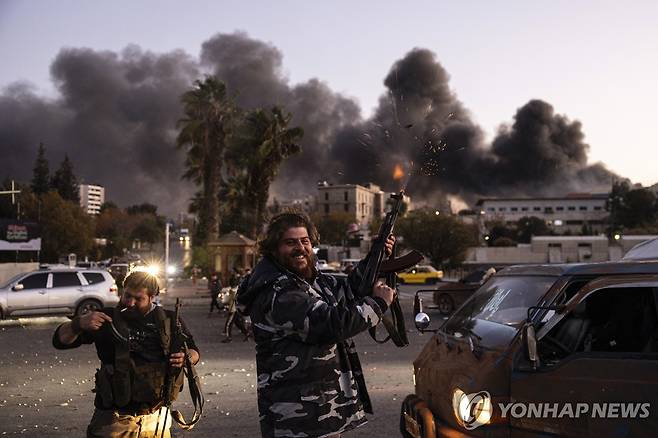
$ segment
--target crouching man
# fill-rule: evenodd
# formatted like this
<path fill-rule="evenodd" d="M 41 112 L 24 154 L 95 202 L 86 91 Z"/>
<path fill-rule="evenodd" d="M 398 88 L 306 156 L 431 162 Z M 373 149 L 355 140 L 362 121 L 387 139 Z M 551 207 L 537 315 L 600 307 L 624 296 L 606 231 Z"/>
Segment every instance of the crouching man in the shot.
<path fill-rule="evenodd" d="M 169 350 L 172 335 L 175 331 L 174 313 L 156 305 L 154 301 L 159 291 L 157 279 L 146 272 L 132 272 L 124 281 L 120 303 L 114 308 L 105 308 L 99 312 L 91 312 L 59 326 L 53 336 L 53 346 L 58 349 L 73 349 L 85 344 L 94 343 L 101 363 L 95 377 L 95 410 L 87 430 L 87 437 L 157 437 L 169 437 L 171 421 L 168 408 L 164 406 L 166 376 L 170 369 L 183 367 L 186 353 Z M 182 323 L 191 362 L 195 365 L 199 360 L 199 352 L 190 333 Z M 174 393 L 169 396 L 174 398 L 182 387 L 183 373 L 179 372 Z"/>

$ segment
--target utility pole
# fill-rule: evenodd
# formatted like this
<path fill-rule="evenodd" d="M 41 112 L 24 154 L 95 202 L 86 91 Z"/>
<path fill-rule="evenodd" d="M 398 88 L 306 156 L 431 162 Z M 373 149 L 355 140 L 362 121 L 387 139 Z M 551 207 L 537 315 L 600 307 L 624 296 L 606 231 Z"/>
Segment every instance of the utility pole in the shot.
<path fill-rule="evenodd" d="M 15 182 L 13 179 L 11 182 L 11 190 L 1 191 L 0 190 L 0 195 L 11 195 L 12 205 L 16 205 L 16 196 L 14 196 L 21 193 L 21 191 L 20 190 L 16 190 L 15 186 Z M 18 219 L 20 215 L 20 203 L 18 204 L 17 219 Z"/>
<path fill-rule="evenodd" d="M 170 227 L 170 223 L 168 222 L 166 223 L 165 234 L 165 265 L 164 270 L 165 286 L 165 290 L 168 290 L 169 263 L 169 243 Z"/>

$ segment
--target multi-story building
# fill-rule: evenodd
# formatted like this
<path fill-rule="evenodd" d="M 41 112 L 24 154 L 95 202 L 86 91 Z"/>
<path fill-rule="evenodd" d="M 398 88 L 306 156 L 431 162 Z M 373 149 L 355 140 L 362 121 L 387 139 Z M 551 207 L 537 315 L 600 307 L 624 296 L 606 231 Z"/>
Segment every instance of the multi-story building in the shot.
<path fill-rule="evenodd" d="M 481 218 L 485 221 L 491 221 L 498 220 L 510 225 L 514 224 L 520 219 L 527 216 L 534 216 L 544 220 L 553 229 L 559 233 L 567 231 L 580 232 L 583 226 L 589 226 L 593 232 L 602 232 L 605 228 L 605 221 L 608 214 L 606 210 L 607 194 L 570 194 L 564 197 L 505 198 L 490 198 L 480 199 L 476 205 Z"/>
<path fill-rule="evenodd" d="M 105 201 L 105 191 L 104 186 L 88 184 L 79 184 L 80 204 L 86 213 L 92 215 L 96 215 L 100 213 L 100 207 Z"/>
<path fill-rule="evenodd" d="M 275 214 L 290 210 L 301 211 L 309 214 L 315 211 L 315 206 L 316 198 L 311 195 L 299 199 L 285 200 L 280 200 L 274 197 L 273 200 L 268 206 L 270 213 Z"/>

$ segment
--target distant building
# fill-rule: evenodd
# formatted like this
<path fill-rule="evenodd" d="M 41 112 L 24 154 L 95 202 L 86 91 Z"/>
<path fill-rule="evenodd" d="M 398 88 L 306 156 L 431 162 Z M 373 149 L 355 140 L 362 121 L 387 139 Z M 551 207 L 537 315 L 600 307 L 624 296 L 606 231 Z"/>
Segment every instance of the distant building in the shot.
<path fill-rule="evenodd" d="M 80 184 L 79 188 L 80 200 L 80 204 L 86 213 L 92 215 L 98 215 L 100 212 L 100 207 L 105 201 L 105 191 L 104 186 L 87 184 Z"/>
<path fill-rule="evenodd" d="M 514 225 L 520 218 L 528 216 L 534 216 L 544 220 L 548 226 L 558 233 L 571 232 L 580 232 L 585 224 L 594 232 L 600 232 L 604 231 L 608 214 L 606 210 L 607 194 L 570 194 L 564 197 L 501 198 L 490 198 L 480 199 L 476 205 L 476 210 L 484 221 L 491 221 L 498 220 L 504 222 L 508 225 Z"/>
<path fill-rule="evenodd" d="M 286 211 L 294 210 L 295 211 L 302 211 L 309 214 L 315 211 L 315 196 L 307 196 L 301 199 L 285 200 L 280 200 L 276 198 L 273 198 L 272 203 L 268 205 L 269 212 L 272 214 L 277 214 Z"/>
<path fill-rule="evenodd" d="M 322 215 L 329 215 L 335 213 L 347 213 L 353 216 L 356 223 L 361 225 L 370 223 L 373 218 L 382 217 L 386 211 L 386 203 L 389 197 L 388 193 L 382 191 L 380 187 L 374 184 L 370 183 L 364 185 L 354 184 L 348 184 L 332 185 L 326 182 L 322 182 L 318 184 L 318 191 L 316 201 L 316 212 Z M 411 210 L 411 198 L 405 195 L 404 200 L 407 204 L 409 210 Z"/>

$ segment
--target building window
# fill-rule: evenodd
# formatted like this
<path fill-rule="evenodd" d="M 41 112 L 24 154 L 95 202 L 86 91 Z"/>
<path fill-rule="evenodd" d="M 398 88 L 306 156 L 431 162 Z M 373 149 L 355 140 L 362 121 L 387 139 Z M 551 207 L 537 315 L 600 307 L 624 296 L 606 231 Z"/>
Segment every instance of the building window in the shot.
<path fill-rule="evenodd" d="M 564 207 L 562 206 L 557 206 L 556 209 L 558 211 L 564 211 Z"/>
<path fill-rule="evenodd" d="M 344 200 L 347 201 L 348 201 L 348 193 L 346 190 L 344 193 Z"/>
<path fill-rule="evenodd" d="M 325 192 L 325 200 L 329 200 L 329 193 L 327 192 Z"/>
<path fill-rule="evenodd" d="M 575 206 L 568 206 L 568 210 L 571 211 L 575 211 Z"/>
<path fill-rule="evenodd" d="M 491 212 L 494 212 L 495 210 L 495 208 L 491 207 L 490 206 L 487 210 Z"/>
<path fill-rule="evenodd" d="M 499 207 L 499 211 L 502 212 L 506 211 L 506 207 Z"/>
<path fill-rule="evenodd" d="M 528 207 L 522 207 L 521 210 L 524 211 L 528 211 Z"/>
<path fill-rule="evenodd" d="M 518 208 L 516 207 L 511 207 L 511 211 L 518 211 Z"/>
<path fill-rule="evenodd" d="M 539 207 L 535 206 L 534 208 L 533 206 L 533 211 L 541 211 L 541 207 Z"/>
<path fill-rule="evenodd" d="M 601 211 L 602 209 L 602 207 L 600 206 L 595 206 L 593 207 L 595 211 Z"/>
<path fill-rule="evenodd" d="M 588 210 L 587 206 L 580 206 L 579 209 L 581 211 L 586 211 Z"/>
<path fill-rule="evenodd" d="M 327 204 L 325 204 L 324 207 L 324 212 L 325 214 L 329 214 L 329 212 L 330 206 Z"/>
<path fill-rule="evenodd" d="M 345 212 L 349 212 L 349 204 L 344 204 L 344 210 Z"/>

